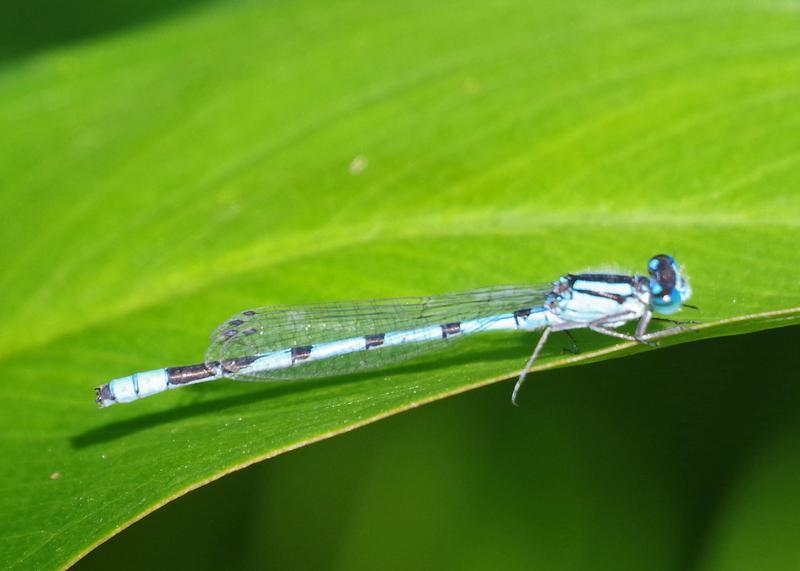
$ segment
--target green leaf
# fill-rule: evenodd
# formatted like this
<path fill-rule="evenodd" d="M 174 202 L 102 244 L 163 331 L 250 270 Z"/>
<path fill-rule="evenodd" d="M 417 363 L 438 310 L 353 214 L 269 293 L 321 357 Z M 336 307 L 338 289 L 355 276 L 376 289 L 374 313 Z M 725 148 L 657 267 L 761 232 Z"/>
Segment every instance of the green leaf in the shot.
<path fill-rule="evenodd" d="M 14 135 L 0 157 L 3 223 L 0 227 L 0 360 L 4 377 L 0 387 L 0 479 L 0 563 L 4 567 L 58 567 L 74 561 L 103 540 L 174 497 L 240 467 L 438 398 L 514 376 L 529 353 L 536 336 L 490 335 L 464 342 L 458 350 L 386 371 L 324 381 L 258 385 L 229 382 L 193 387 L 100 412 L 93 407 L 93 386 L 129 372 L 200 361 L 210 329 L 234 311 L 257 305 L 440 293 L 484 285 L 550 281 L 565 272 L 611 264 L 640 272 L 650 254 L 674 253 L 689 270 L 700 312 L 681 314 L 703 321 L 701 332 L 669 338 L 664 345 L 800 323 L 800 271 L 795 260 L 800 218 L 800 175 L 796 136 L 800 124 L 798 34 L 800 13 L 778 3 L 628 3 L 625 7 L 563 3 L 553 6 L 514 1 L 393 5 L 309 0 L 287 6 L 254 2 L 212 4 L 139 27 L 9 61 L 0 71 L 0 132 Z M 540 369 L 644 350 L 581 333 L 582 355 L 563 357 L 557 336 L 549 345 Z"/>
<path fill-rule="evenodd" d="M 800 387 L 795 376 L 797 326 L 680 346 L 581 367 L 567 367 L 542 373 L 526 387 L 524 409 L 508 408 L 508 385 L 499 384 L 434 403 L 238 472 L 174 501 L 94 551 L 75 568 L 81 571 L 142 568 L 359 569 L 459 568 L 550 569 L 680 570 L 697 568 L 724 543 L 726 553 L 717 569 L 754 568 L 794 569 L 796 557 L 792 529 L 800 498 L 792 484 L 797 474 L 798 441 L 786 426 L 799 426 Z M 747 509 L 729 508 L 740 501 L 739 488 L 748 488 Z M 769 473 L 760 485 L 751 486 L 753 473 Z"/>

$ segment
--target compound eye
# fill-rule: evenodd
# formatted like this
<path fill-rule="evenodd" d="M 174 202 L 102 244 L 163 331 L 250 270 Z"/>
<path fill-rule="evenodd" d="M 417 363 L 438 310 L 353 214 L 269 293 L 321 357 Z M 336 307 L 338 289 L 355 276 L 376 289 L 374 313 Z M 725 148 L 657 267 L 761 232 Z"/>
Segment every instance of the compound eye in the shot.
<path fill-rule="evenodd" d="M 653 257 L 648 264 L 648 268 L 651 279 L 651 289 L 655 295 L 664 294 L 665 297 L 675 288 L 677 279 L 675 264 L 674 259 L 668 255 L 661 254 Z"/>

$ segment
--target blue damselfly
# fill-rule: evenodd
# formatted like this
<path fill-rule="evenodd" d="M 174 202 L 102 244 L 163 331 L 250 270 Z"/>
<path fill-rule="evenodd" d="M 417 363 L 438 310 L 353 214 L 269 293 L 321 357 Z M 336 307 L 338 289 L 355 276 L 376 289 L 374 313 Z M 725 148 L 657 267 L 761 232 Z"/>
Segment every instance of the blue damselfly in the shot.
<path fill-rule="evenodd" d="M 545 286 L 502 286 L 434 296 L 292 306 L 276 306 L 245 310 L 232 316 L 213 331 L 210 346 L 203 364 L 156 369 L 116 379 L 96 389 L 96 402 L 103 407 L 137 400 L 169 389 L 226 378 L 249 381 L 283 381 L 340 375 L 377 367 L 387 367 L 437 348 L 445 348 L 456 340 L 475 333 L 500 330 L 543 331 L 513 390 L 512 400 L 515 404 L 519 389 L 551 333 L 584 328 L 621 339 L 651 344 L 653 339 L 685 330 L 681 323 L 653 332 L 647 332 L 654 313 L 669 315 L 681 309 L 692 294 L 689 284 L 673 257 L 661 253 L 648 262 L 648 276 L 607 273 L 570 273 Z M 617 329 L 630 321 L 638 321 L 632 334 Z"/>

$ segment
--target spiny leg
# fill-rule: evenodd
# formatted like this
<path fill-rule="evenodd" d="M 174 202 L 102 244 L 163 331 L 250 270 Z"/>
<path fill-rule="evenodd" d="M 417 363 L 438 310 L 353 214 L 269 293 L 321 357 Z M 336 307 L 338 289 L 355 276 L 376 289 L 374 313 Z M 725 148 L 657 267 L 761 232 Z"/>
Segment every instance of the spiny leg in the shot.
<path fill-rule="evenodd" d="M 520 389 L 528 373 L 532 367 L 548 338 L 551 331 L 551 327 L 546 327 L 543 332 L 531 356 L 525 366 L 513 389 L 511 401 L 513 405 L 518 406 L 517 397 Z"/>
<path fill-rule="evenodd" d="M 696 329 L 689 328 L 682 325 L 677 326 L 668 328 L 653 332 L 642 336 L 641 341 L 646 342 L 650 340 L 659 338 L 671 335 L 688 331 L 693 332 L 697 332 Z"/>
<path fill-rule="evenodd" d="M 589 329 L 610 336 L 647 345 L 654 348 L 658 345 L 649 341 L 655 339 L 692 329 L 684 327 L 684 323 L 661 318 L 653 317 L 652 312 L 648 310 L 643 314 L 638 323 L 634 335 L 625 334 L 605 326 L 605 323 L 616 320 L 612 318 L 604 318 L 589 324 Z M 652 320 L 669 321 L 677 324 L 676 326 L 651 333 L 646 333 L 646 329 Z"/>
<path fill-rule="evenodd" d="M 539 355 L 549 336 L 552 331 L 563 331 L 568 334 L 573 343 L 577 346 L 574 339 L 569 330 L 586 327 L 584 323 L 567 322 L 545 328 L 531 356 L 525 366 L 512 392 L 512 404 L 518 407 L 517 396 L 526 377 Z M 601 324 L 610 321 L 618 321 L 631 313 L 625 311 L 624 313 L 608 316 L 594 323 Z M 625 335 L 612 330 L 608 330 L 612 336 L 617 335 Z M 629 339 L 634 339 L 629 335 L 622 338 Z M 593 327 L 590 323 L 589 328 Z"/>
<path fill-rule="evenodd" d="M 648 344 L 648 340 L 686 331 L 697 331 L 684 325 L 698 323 L 695 321 L 678 321 L 666 318 L 654 317 L 651 311 L 647 311 L 642 317 L 639 322 L 636 329 L 635 340 Z M 651 333 L 646 332 L 647 327 L 652 320 L 667 322 L 671 323 L 675 326 Z"/>
<path fill-rule="evenodd" d="M 590 322 L 585 326 L 591 330 L 609 336 L 629 341 L 638 342 L 653 347 L 657 345 L 648 342 L 646 336 L 642 335 L 646 329 L 652 317 L 652 312 L 646 311 L 641 317 L 637 325 L 635 334 L 632 335 L 620 332 L 613 328 L 605 326 L 609 323 L 623 322 L 631 319 L 633 316 L 631 312 L 625 312 L 618 314 L 603 317 L 597 320 Z"/>
<path fill-rule="evenodd" d="M 693 320 L 675 320 L 667 318 L 657 317 L 653 317 L 652 320 L 655 321 L 659 321 L 671 324 L 675 326 L 683 326 L 699 324 L 701 321 Z M 682 327 L 687 331 L 695 331 L 690 327 Z"/>
<path fill-rule="evenodd" d="M 637 325 L 635 335 L 623 333 L 605 325 L 608 323 L 613 323 L 628 320 L 632 317 L 631 312 L 626 312 L 601 318 L 587 324 L 587 327 L 591 330 L 609 336 L 629 341 L 639 342 L 645 344 L 651 345 L 645 339 L 643 334 L 647 327 L 652 317 L 652 313 L 648 311 L 642 315 Z"/>
<path fill-rule="evenodd" d="M 568 335 L 573 344 L 577 354 L 579 349 L 570 329 L 584 328 L 586 325 L 582 323 L 572 322 L 566 322 L 547 327 L 543 332 L 530 358 L 526 364 L 512 392 L 512 404 L 519 406 L 516 400 L 520 389 L 526 377 L 533 365 L 552 331 L 563 331 Z"/>
<path fill-rule="evenodd" d="M 626 334 L 604 326 L 602 324 L 598 324 L 590 323 L 588 327 L 591 330 L 601 334 L 629 341 L 640 341 L 634 335 Z"/>
<path fill-rule="evenodd" d="M 653 317 L 652 310 L 647 309 L 640 318 L 635 331 L 635 337 L 637 340 L 642 338 L 646 333 L 647 328 L 649 324 Z"/>
<path fill-rule="evenodd" d="M 580 353 L 580 349 L 578 345 L 574 336 L 570 330 L 564 330 L 564 332 L 569 338 L 571 343 L 571 347 L 562 349 L 562 353 L 564 352 L 568 352 L 574 355 Z"/>
<path fill-rule="evenodd" d="M 626 334 L 605 326 L 606 323 L 628 320 L 632 317 L 631 311 L 604 317 L 588 324 L 566 323 L 548 327 L 544 330 L 530 358 L 526 364 L 512 392 L 512 404 L 518 407 L 517 396 L 526 377 L 539 355 L 551 331 L 563 331 L 568 334 L 575 347 L 578 346 L 569 330 L 586 327 L 595 332 L 629 341 L 641 343 L 653 347 L 657 347 L 655 343 L 648 342 L 652 339 L 688 330 L 682 323 L 674 327 L 647 334 L 646 330 L 653 317 L 652 312 L 646 311 L 638 321 L 635 335 Z"/>
<path fill-rule="evenodd" d="M 652 347 L 658 346 L 654 343 L 649 342 L 649 336 L 639 336 L 626 334 L 600 324 L 592 323 L 588 326 L 590 330 L 609 336 L 629 341 L 637 342 Z"/>

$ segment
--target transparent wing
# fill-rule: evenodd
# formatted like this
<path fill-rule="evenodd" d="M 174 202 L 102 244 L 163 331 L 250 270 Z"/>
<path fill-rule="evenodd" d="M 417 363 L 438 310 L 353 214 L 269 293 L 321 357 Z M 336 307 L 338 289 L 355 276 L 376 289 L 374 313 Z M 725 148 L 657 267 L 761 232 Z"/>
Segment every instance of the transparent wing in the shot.
<path fill-rule="evenodd" d="M 291 367 L 253 373 L 235 372 L 254 357 L 265 353 L 360 337 L 489 317 L 541 305 L 553 285 L 542 286 L 504 286 L 426 297 L 416 297 L 292 306 L 272 306 L 243 311 L 232 316 L 213 331 L 206 357 L 206 363 L 221 363 L 229 372 L 228 376 L 241 380 L 288 380 L 338 375 L 378 367 L 386 367 L 426 352 L 444 347 L 463 336 L 453 336 L 424 342 L 382 347 L 314 361 L 299 362 Z"/>

